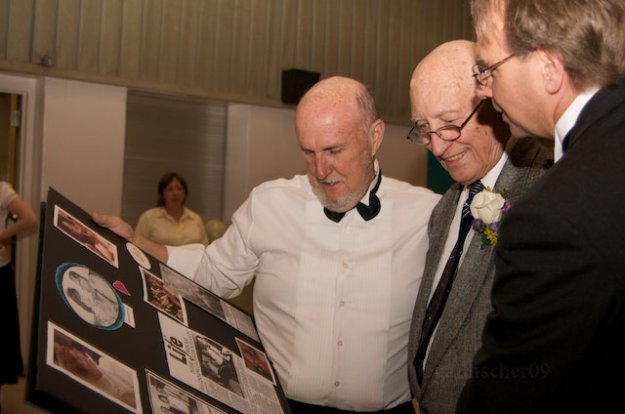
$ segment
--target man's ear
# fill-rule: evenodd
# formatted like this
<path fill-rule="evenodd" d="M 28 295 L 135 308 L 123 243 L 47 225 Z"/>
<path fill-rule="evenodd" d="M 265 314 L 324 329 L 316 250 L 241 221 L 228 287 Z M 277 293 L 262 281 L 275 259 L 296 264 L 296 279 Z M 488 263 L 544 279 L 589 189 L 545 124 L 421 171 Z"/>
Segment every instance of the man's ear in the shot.
<path fill-rule="evenodd" d="M 384 122 L 381 118 L 377 118 L 372 124 L 370 129 L 370 133 L 371 145 L 372 156 L 375 156 L 378 150 L 382 143 L 384 136 L 385 126 Z"/>
<path fill-rule="evenodd" d="M 565 81 L 566 75 L 566 71 L 560 53 L 542 49 L 538 49 L 536 52 L 542 65 L 541 67 L 542 75 L 544 80 L 545 90 L 550 94 L 554 94 L 560 91 Z"/>

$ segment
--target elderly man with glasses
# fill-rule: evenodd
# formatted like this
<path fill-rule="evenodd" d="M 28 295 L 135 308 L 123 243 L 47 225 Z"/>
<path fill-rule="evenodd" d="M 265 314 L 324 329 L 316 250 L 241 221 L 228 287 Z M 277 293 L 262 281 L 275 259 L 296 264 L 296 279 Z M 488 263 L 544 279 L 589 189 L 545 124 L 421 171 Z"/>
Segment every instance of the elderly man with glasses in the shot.
<path fill-rule="evenodd" d="M 422 60 L 414 71 L 410 85 L 410 96 L 414 125 L 407 138 L 427 147 L 457 183 L 448 190 L 433 211 L 429 225 L 429 246 L 423 278 L 416 302 L 410 334 L 408 359 L 412 392 L 419 402 L 421 413 L 454 413 L 462 389 L 471 375 L 471 361 L 480 344 L 487 313 L 491 311 L 490 294 L 494 272 L 493 255 L 498 226 L 504 214 L 542 174 L 550 151 L 534 138 L 510 139 L 510 131 L 489 100 L 480 100 L 476 94 L 476 84 L 471 71 L 475 58 L 475 44 L 464 39 L 441 44 Z M 474 220 L 467 208 L 471 198 L 481 191 L 473 200 L 472 210 L 479 210 L 478 205 L 493 206 L 493 215 L 479 215 L 480 220 Z"/>

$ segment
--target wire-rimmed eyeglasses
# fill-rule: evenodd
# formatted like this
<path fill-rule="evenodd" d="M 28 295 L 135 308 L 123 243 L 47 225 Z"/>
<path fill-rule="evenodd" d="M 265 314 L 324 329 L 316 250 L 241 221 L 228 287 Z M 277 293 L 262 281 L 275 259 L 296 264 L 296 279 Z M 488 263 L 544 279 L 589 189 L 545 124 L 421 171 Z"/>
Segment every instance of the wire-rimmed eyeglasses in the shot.
<path fill-rule="evenodd" d="M 483 67 L 476 63 L 472 68 L 473 76 L 480 85 L 486 85 L 487 81 L 492 75 L 493 71 L 513 57 L 517 54 L 513 53 L 501 60 L 487 67 Z"/>
<path fill-rule="evenodd" d="M 432 134 L 436 134 L 441 139 L 445 141 L 456 141 L 461 135 L 462 130 L 473 116 L 478 110 L 484 101 L 485 100 L 481 100 L 475 107 L 466 119 L 462 122 L 460 126 L 454 125 L 446 125 L 433 131 L 429 131 L 421 129 L 416 121 L 406 137 L 410 141 L 427 146 L 429 145 L 432 139 Z"/>

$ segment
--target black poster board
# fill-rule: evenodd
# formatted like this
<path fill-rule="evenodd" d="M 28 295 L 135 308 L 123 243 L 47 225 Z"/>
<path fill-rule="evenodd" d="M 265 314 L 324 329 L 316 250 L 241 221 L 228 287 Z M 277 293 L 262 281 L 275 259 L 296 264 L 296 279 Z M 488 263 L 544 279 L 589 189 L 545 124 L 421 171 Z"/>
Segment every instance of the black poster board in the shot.
<path fill-rule="evenodd" d="M 291 413 L 272 366 L 260 342 L 251 316 L 191 281 L 106 229 L 99 227 L 86 212 L 51 188 L 42 210 L 36 301 L 27 387 L 27 400 L 55 412 L 198 414 L 235 413 Z"/>

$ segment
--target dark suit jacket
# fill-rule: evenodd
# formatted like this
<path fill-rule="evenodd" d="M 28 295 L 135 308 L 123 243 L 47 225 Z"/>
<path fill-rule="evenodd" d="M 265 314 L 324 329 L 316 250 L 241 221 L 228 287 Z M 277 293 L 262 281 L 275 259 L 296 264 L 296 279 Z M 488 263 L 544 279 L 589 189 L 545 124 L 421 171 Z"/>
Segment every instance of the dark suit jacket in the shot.
<path fill-rule="evenodd" d="M 414 309 L 409 342 L 409 367 L 411 390 L 419 402 L 422 413 L 454 413 L 463 386 L 470 377 L 473 356 L 481 344 L 481 336 L 486 317 L 491 310 L 490 295 L 494 270 L 494 247 L 481 248 L 481 236 L 476 234 L 464 254 L 463 262 L 459 269 L 431 346 L 426 365 L 423 386 L 419 387 L 413 362 L 417 349 L 426 308 L 436 271 L 463 186 L 456 183 L 446 192 L 433 211 L 429 224 L 429 246 L 423 278 Z M 544 172 L 545 159 L 553 157 L 553 150 L 545 147 L 535 138 L 526 138 L 518 141 L 513 148 L 492 191 L 499 192 L 505 191 L 513 209 L 517 201 Z"/>
<path fill-rule="evenodd" d="M 476 356 L 476 372 L 462 394 L 458 411 L 477 413 L 563 413 L 586 412 L 598 413 L 621 412 L 625 383 L 625 82 L 616 88 L 606 89 L 596 94 L 582 111 L 572 131 L 568 151 L 510 212 L 503 224 L 496 254 L 496 272 L 492 298 L 494 309 L 486 324 L 482 348 Z"/>

